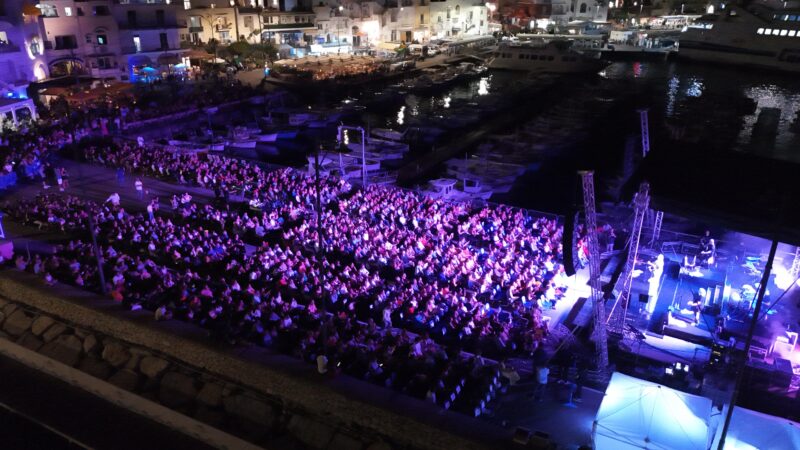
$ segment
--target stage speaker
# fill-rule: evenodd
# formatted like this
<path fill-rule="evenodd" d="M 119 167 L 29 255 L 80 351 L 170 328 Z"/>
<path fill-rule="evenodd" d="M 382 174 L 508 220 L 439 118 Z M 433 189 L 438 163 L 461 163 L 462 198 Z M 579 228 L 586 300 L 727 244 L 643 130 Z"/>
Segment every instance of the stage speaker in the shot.
<path fill-rule="evenodd" d="M 649 300 L 649 296 L 648 294 L 640 293 L 639 296 L 638 300 L 640 304 L 647 304 Z"/>
<path fill-rule="evenodd" d="M 791 384 L 793 376 L 792 362 L 782 358 L 774 358 L 774 364 L 775 368 L 773 380 L 774 379 L 773 384 L 779 386 L 786 388 L 789 388 Z"/>
<path fill-rule="evenodd" d="M 575 264 L 575 243 L 574 239 L 575 229 L 575 225 L 577 213 L 573 211 L 569 211 L 565 216 L 565 222 L 562 237 L 562 246 L 565 272 L 567 276 L 571 276 L 576 273 Z"/>

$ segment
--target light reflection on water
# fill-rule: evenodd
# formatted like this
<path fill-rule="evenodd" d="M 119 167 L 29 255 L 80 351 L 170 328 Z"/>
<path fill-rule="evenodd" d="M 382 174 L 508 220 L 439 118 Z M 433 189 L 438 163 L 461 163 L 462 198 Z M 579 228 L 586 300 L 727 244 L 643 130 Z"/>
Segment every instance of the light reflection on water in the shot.
<path fill-rule="evenodd" d="M 733 151 L 753 153 L 774 158 L 800 162 L 800 80 L 789 74 L 772 74 L 732 67 L 693 64 L 682 61 L 660 62 L 617 62 L 607 68 L 603 77 L 609 80 L 631 82 L 630 89 L 637 87 L 653 93 L 652 99 L 656 104 L 651 106 L 652 111 L 663 111 L 663 116 L 681 118 L 688 122 L 704 123 L 705 127 L 694 126 L 693 130 L 713 140 L 715 133 L 725 133 L 735 137 Z M 775 136 L 755 142 L 753 138 L 753 128 L 757 122 L 759 115 L 766 108 L 780 108 L 780 116 Z M 741 112 L 740 120 L 731 120 L 731 114 L 722 114 L 737 100 L 751 99 L 755 104 L 755 111 Z M 659 122 L 651 120 L 651 126 L 655 126 Z"/>
<path fill-rule="evenodd" d="M 482 97 L 487 97 L 491 94 L 502 94 L 504 90 L 516 84 L 511 81 L 518 80 L 521 75 L 509 72 L 501 72 L 490 74 L 479 79 L 472 80 L 466 83 L 460 83 L 444 91 L 433 94 L 407 94 L 404 99 L 404 103 L 388 114 L 381 120 L 385 126 L 398 127 L 405 125 L 414 125 L 414 120 L 423 121 L 429 118 L 441 118 L 453 114 L 457 114 L 469 104 L 477 101 Z"/>
<path fill-rule="evenodd" d="M 487 77 L 482 77 L 479 82 L 478 87 L 478 95 L 482 96 L 487 95 L 490 93 L 490 87 L 489 78 Z"/>

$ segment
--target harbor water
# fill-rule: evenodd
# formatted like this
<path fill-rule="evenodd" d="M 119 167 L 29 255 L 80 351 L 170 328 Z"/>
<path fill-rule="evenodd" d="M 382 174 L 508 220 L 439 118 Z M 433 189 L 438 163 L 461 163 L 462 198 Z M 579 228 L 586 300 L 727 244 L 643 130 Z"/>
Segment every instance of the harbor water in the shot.
<path fill-rule="evenodd" d="M 641 159 L 640 110 L 647 110 L 651 149 L 665 151 L 678 146 L 700 152 L 709 150 L 746 153 L 793 162 L 800 161 L 800 80 L 791 76 L 677 61 L 618 61 L 595 76 L 531 76 L 520 72 L 490 71 L 460 80 L 439 89 L 413 90 L 390 84 L 366 86 L 309 97 L 297 94 L 292 107 L 304 110 L 329 110 L 345 108 L 348 112 L 341 120 L 321 129 L 307 130 L 294 140 L 259 146 L 262 151 L 251 154 L 273 163 L 301 166 L 307 162 L 306 155 L 322 142 L 334 142 L 338 123 L 374 128 L 407 129 L 438 129 L 443 133 L 435 140 L 414 140 L 406 157 L 390 166 L 393 170 L 416 169 L 417 173 L 404 182 L 407 187 L 424 186 L 426 181 L 444 175 L 443 161 L 449 158 L 486 158 L 523 165 L 526 169 L 509 192 L 492 196 L 491 200 L 562 214 L 579 196 L 575 191 L 577 169 L 595 169 L 599 196 L 603 200 L 621 200 L 621 184 Z M 242 122 L 264 116 L 264 107 L 253 107 L 253 111 L 242 113 Z M 449 151 L 429 168 L 423 164 L 433 152 Z M 216 123 L 229 122 L 237 115 L 214 118 Z"/>

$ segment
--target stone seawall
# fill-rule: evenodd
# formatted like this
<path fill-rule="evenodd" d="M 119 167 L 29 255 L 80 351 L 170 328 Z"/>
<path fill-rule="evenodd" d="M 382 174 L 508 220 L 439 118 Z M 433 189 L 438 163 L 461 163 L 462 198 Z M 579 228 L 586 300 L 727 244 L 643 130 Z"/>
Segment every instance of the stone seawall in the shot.
<path fill-rule="evenodd" d="M 431 414 L 432 406 L 383 388 L 344 377 L 332 380 L 322 379 L 314 373 L 313 368 L 295 359 L 279 355 L 265 355 L 261 348 L 219 349 L 204 341 L 204 332 L 196 326 L 178 322 L 156 322 L 150 313 L 124 311 L 109 300 L 68 286 L 47 287 L 35 276 L 9 269 L 0 270 L 0 336 L 108 382 L 267 448 L 296 448 L 358 450 L 399 449 L 465 449 L 503 448 L 502 442 L 491 441 L 499 430 L 475 419 L 449 412 Z M 373 400 L 381 396 L 389 399 L 394 411 L 377 406 Z M 351 396 L 338 391 L 342 382 L 355 385 Z M 439 427 L 454 428 L 455 432 L 442 431 Z"/>

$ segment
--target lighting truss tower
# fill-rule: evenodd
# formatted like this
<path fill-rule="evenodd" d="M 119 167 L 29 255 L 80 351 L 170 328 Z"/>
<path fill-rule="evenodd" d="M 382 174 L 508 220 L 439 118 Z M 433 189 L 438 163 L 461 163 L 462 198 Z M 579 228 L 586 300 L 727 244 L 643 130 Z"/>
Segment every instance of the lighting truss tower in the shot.
<path fill-rule="evenodd" d="M 641 233 L 644 218 L 648 210 L 649 202 L 649 184 L 645 182 L 640 185 L 639 192 L 635 195 L 634 202 L 635 209 L 633 225 L 631 231 L 630 243 L 628 255 L 625 265 L 617 283 L 620 288 L 613 291 L 618 294 L 607 319 L 608 327 L 611 333 L 622 335 L 624 334 L 628 303 L 629 303 L 633 273 L 638 255 Z"/>
<path fill-rule="evenodd" d="M 640 109 L 638 111 L 640 115 L 641 140 L 642 144 L 642 158 L 646 157 L 650 150 L 649 127 L 648 113 L 648 109 Z"/>
<path fill-rule="evenodd" d="M 796 249 L 795 255 L 790 270 L 790 275 L 792 279 L 797 279 L 800 275 L 800 245 Z"/>
<path fill-rule="evenodd" d="M 656 211 L 655 219 L 654 222 L 653 231 L 650 243 L 650 248 L 654 247 L 659 239 L 663 221 L 663 215 L 664 215 L 663 211 Z"/>
<path fill-rule="evenodd" d="M 594 338 L 596 345 L 596 359 L 599 371 L 604 373 L 608 366 L 608 355 L 605 308 L 600 283 L 600 254 L 598 245 L 593 171 L 580 171 L 582 182 L 584 206 L 589 250 L 589 277 L 591 292 L 591 296 L 594 312 L 593 316 Z"/>

